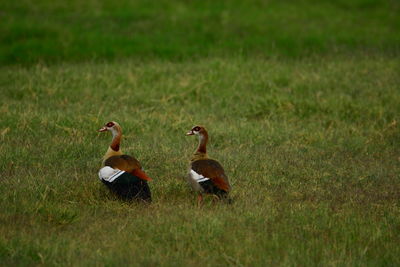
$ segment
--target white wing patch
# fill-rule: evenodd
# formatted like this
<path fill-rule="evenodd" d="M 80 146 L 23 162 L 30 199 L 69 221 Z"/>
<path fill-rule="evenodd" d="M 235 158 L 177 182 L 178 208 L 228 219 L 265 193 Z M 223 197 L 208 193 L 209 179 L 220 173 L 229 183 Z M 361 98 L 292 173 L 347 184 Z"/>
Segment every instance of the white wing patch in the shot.
<path fill-rule="evenodd" d="M 98 174 L 100 179 L 108 182 L 112 182 L 117 178 L 126 172 L 118 169 L 114 169 L 108 166 L 106 166 L 101 169 L 100 170 Z"/>
<path fill-rule="evenodd" d="M 197 182 L 199 183 L 202 182 L 209 180 L 211 178 L 204 177 L 203 175 L 199 174 L 193 170 L 191 168 L 190 173 L 191 177 Z"/>

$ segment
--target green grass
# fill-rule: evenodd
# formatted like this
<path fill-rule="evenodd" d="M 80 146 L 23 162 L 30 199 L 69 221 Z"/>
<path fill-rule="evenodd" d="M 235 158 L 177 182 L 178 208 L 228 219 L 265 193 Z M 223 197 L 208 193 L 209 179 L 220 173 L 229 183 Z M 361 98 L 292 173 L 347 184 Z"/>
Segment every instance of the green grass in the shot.
<path fill-rule="evenodd" d="M 29 67 L 8 66 L 0 69 L 0 85 L 2 92 L 0 111 L 0 262 L 4 265 L 22 265 L 115 266 L 119 265 L 208 266 L 225 265 L 262 266 L 270 265 L 333 266 L 399 266 L 400 218 L 399 202 L 400 196 L 399 165 L 400 64 L 397 58 L 355 56 L 351 57 L 323 57 L 298 60 L 257 59 L 244 57 L 206 59 L 181 62 L 128 60 L 108 63 L 62 63 L 48 66 L 40 64 Z M 122 125 L 125 136 L 122 145 L 124 151 L 137 157 L 154 180 L 151 184 L 154 200 L 151 205 L 128 204 L 115 200 L 97 179 L 97 172 L 111 137 L 95 131 L 108 120 L 116 120 Z M 196 196 L 188 188 L 185 179 L 189 159 L 198 141 L 183 134 L 195 124 L 203 124 L 208 128 L 211 139 L 209 154 L 223 164 L 232 184 L 234 205 L 213 204 L 208 198 L 203 208 L 196 207 Z"/>
<path fill-rule="evenodd" d="M 185 1 L 181 0 L 137 1 L 122 0 L 118 1 L 103 0 L 79 1 L 20 0 L 22 1 L 1 1 L 0 6 L 0 65 L 8 65 L 19 64 L 28 65 L 40 62 L 77 62 L 88 60 L 117 60 L 129 57 L 144 60 L 162 59 L 178 61 L 205 57 L 241 55 L 268 58 L 276 55 L 286 58 L 297 58 L 311 55 L 352 54 L 356 51 L 375 54 L 398 55 L 400 39 L 400 3 L 395 0 L 338 0 L 334 1 L 322 0 L 275 0 L 265 1 L 259 0 Z"/>
<path fill-rule="evenodd" d="M 393 0 L 346 0 L 194 1 L 112 1 L 108 0 L 74 1 L 21 0 L 0 2 L 0 265 L 9 266 L 53 265 L 70 266 L 275 266 L 400 266 L 400 148 L 400 59 L 400 4 Z M 150 205 L 120 202 L 108 192 L 96 177 L 103 157 L 112 136 L 97 133 L 97 129 L 110 120 L 118 121 L 124 129 L 123 151 L 136 156 L 154 181 L 150 184 L 154 202 Z M 232 184 L 234 205 L 214 204 L 209 197 L 202 208 L 196 207 L 196 197 L 185 182 L 189 161 L 198 141 L 184 135 L 195 123 L 206 126 L 210 134 L 209 154 L 223 164 Z"/>

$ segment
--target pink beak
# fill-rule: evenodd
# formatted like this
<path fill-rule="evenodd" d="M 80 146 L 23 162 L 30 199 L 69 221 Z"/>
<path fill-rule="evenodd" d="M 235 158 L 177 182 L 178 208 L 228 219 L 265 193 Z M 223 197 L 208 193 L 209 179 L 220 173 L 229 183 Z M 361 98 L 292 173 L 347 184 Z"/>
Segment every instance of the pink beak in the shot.
<path fill-rule="evenodd" d="M 190 131 L 186 133 L 186 136 L 194 135 L 194 132 L 192 131 Z"/>
<path fill-rule="evenodd" d="M 102 128 L 98 130 L 98 132 L 102 132 L 107 131 L 107 128 L 106 127 L 102 127 Z"/>

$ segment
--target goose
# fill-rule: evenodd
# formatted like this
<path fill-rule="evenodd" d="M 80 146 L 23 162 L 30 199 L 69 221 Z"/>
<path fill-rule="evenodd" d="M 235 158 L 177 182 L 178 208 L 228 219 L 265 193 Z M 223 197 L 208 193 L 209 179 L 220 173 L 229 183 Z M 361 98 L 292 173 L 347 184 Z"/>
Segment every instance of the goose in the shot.
<path fill-rule="evenodd" d="M 103 157 L 102 165 L 103 165 L 98 174 L 101 181 L 112 191 L 122 198 L 128 200 L 134 199 L 138 200 L 142 200 L 147 202 L 151 202 L 151 193 L 147 182 L 152 180 L 142 169 L 140 162 L 134 157 L 122 153 L 120 147 L 122 136 L 122 128 L 116 121 L 110 121 L 97 131 L 102 132 L 112 132 L 112 141 L 108 149 Z"/>
<path fill-rule="evenodd" d="M 197 203 L 200 207 L 203 201 L 203 194 L 211 194 L 216 196 L 220 199 L 230 201 L 228 194 L 231 189 L 228 178 L 225 173 L 224 169 L 218 161 L 209 158 L 207 154 L 206 147 L 208 140 L 208 134 L 206 130 L 203 126 L 194 126 L 190 131 L 185 134 L 188 136 L 197 135 L 199 140 L 199 144 L 191 160 L 189 171 L 187 178 L 188 182 L 194 191 L 198 193 Z"/>

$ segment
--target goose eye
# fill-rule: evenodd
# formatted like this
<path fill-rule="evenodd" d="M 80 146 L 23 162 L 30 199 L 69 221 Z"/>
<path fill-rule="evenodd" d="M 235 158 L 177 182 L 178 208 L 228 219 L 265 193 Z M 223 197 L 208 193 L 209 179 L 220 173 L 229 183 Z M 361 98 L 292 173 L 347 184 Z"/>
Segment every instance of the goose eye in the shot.
<path fill-rule="evenodd" d="M 200 131 L 200 127 L 196 126 L 196 128 L 195 126 L 193 130 L 196 131 Z"/>
<path fill-rule="evenodd" d="M 107 127 L 111 127 L 114 126 L 114 123 L 110 122 L 106 124 Z"/>

